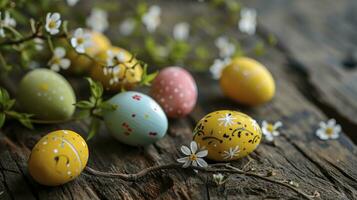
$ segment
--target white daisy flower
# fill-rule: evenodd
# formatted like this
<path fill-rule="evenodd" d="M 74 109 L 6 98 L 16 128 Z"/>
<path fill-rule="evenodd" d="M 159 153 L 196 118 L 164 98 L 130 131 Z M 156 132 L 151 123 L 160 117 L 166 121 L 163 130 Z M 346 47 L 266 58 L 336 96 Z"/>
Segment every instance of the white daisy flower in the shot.
<path fill-rule="evenodd" d="M 223 175 L 220 173 L 216 174 L 213 174 L 213 181 L 218 185 L 222 185 L 228 180 L 226 179 L 225 179 L 224 175 Z"/>
<path fill-rule="evenodd" d="M 99 32 L 104 32 L 109 27 L 108 16 L 107 12 L 101 9 L 95 8 L 94 9 L 93 8 L 89 17 L 88 17 L 85 24 L 93 30 Z"/>
<path fill-rule="evenodd" d="M 16 20 L 9 15 L 11 14 L 7 11 L 5 11 L 4 15 L 4 19 L 2 19 L 2 14 L 0 11 L 0 37 L 5 37 L 5 32 L 3 27 L 5 26 L 14 27 L 16 26 Z"/>
<path fill-rule="evenodd" d="M 151 33 L 155 31 L 161 22 L 160 16 L 161 14 L 161 9 L 160 7 L 156 5 L 152 5 L 148 10 L 142 17 L 142 21 L 143 23 L 146 27 L 148 31 L 149 32 Z"/>
<path fill-rule="evenodd" d="M 221 36 L 220 37 L 216 39 L 215 44 L 218 49 L 219 49 L 219 53 L 220 57 L 224 58 L 228 58 L 232 56 L 235 52 L 236 48 L 234 44 L 230 42 L 229 41 L 227 37 Z"/>
<path fill-rule="evenodd" d="M 239 30 L 244 33 L 251 35 L 255 34 L 256 29 L 257 21 L 256 22 L 257 13 L 255 9 L 245 8 L 244 7 L 241 11 L 241 16 L 240 20 L 238 24 Z"/>
<path fill-rule="evenodd" d="M 189 36 L 190 26 L 188 23 L 184 22 L 179 22 L 181 23 L 178 23 L 174 26 L 173 31 L 173 35 L 176 40 L 183 41 L 187 40 Z"/>
<path fill-rule="evenodd" d="M 73 6 L 77 4 L 79 0 L 67 0 L 67 4 L 70 6 Z"/>
<path fill-rule="evenodd" d="M 205 157 L 206 157 L 208 153 L 208 150 L 206 150 L 198 151 L 198 147 L 196 142 L 194 141 L 192 141 L 189 148 L 183 145 L 182 147 L 181 145 L 181 150 L 184 155 L 186 155 L 186 157 L 181 158 L 177 159 L 177 162 L 182 163 L 183 163 L 183 167 L 186 168 L 191 165 L 194 166 L 206 167 L 208 166 L 207 162 L 202 158 Z"/>
<path fill-rule="evenodd" d="M 56 12 L 57 13 L 48 13 L 46 17 L 46 22 L 45 27 L 46 31 L 52 35 L 59 33 L 59 29 L 62 23 L 60 14 Z"/>
<path fill-rule="evenodd" d="M 326 122 L 321 121 L 319 125 L 320 127 L 317 131 L 316 129 L 316 134 L 321 140 L 336 139 L 338 138 L 341 131 L 341 126 L 338 124 L 337 124 L 335 119 L 331 119 Z"/>
<path fill-rule="evenodd" d="M 237 157 L 239 155 L 240 149 L 238 145 L 237 146 L 233 148 L 231 146 L 226 152 L 225 150 L 222 154 L 222 157 L 227 160 L 232 159 L 235 157 Z"/>
<path fill-rule="evenodd" d="M 275 139 L 273 138 L 280 135 L 280 131 L 279 133 L 278 129 L 283 126 L 282 122 L 279 121 L 274 123 L 268 123 L 268 122 L 264 120 L 262 123 L 262 132 L 266 140 L 271 142 Z"/>
<path fill-rule="evenodd" d="M 127 36 L 131 34 L 134 30 L 135 28 L 136 22 L 135 20 L 131 18 L 128 18 L 124 20 L 119 26 L 119 31 L 122 35 Z"/>
<path fill-rule="evenodd" d="M 222 117 L 217 120 L 221 122 L 219 124 L 220 126 L 223 125 L 226 127 L 227 125 L 230 126 L 234 124 L 234 120 L 237 118 L 233 117 L 232 116 L 229 112 L 229 115 L 228 113 L 224 115 L 222 115 Z"/>
<path fill-rule="evenodd" d="M 209 67 L 211 68 L 209 69 L 212 75 L 212 78 L 217 80 L 220 79 L 222 71 L 231 61 L 230 57 L 225 59 L 215 59 L 213 64 Z"/>
<path fill-rule="evenodd" d="M 61 68 L 64 69 L 68 69 L 70 65 L 70 60 L 66 58 L 65 57 L 66 52 L 64 48 L 60 47 L 58 47 L 54 49 L 54 53 L 52 58 L 51 59 L 48 64 L 50 66 L 51 70 L 58 72 Z"/>
<path fill-rule="evenodd" d="M 91 34 L 89 33 L 83 32 L 85 31 L 81 28 L 77 28 L 74 33 L 72 38 L 71 39 L 71 44 L 74 49 L 79 53 L 85 53 L 85 49 L 91 46 L 92 45 Z"/>

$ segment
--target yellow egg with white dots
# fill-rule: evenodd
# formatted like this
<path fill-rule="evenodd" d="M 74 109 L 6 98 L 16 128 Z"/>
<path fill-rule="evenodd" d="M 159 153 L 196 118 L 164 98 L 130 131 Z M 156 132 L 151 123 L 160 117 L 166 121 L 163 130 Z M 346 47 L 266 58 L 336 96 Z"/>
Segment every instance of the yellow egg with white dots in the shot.
<path fill-rule="evenodd" d="M 234 59 L 223 69 L 222 74 L 220 80 L 220 85 L 223 92 L 226 96 L 235 101 L 239 103 L 251 106 L 259 105 L 269 101 L 274 97 L 275 91 L 275 83 L 273 78 L 271 74 L 264 65 L 253 59 L 246 57 L 239 57 Z"/>
<path fill-rule="evenodd" d="M 208 114 L 200 120 L 194 130 L 193 140 L 198 144 L 200 148 L 208 150 L 207 158 L 217 161 L 229 161 L 238 159 L 248 155 L 255 150 L 261 141 L 262 133 L 260 128 L 256 121 L 244 113 L 228 110 L 220 110 Z"/>
<path fill-rule="evenodd" d="M 59 130 L 50 133 L 40 139 L 32 150 L 28 163 L 31 176 L 40 184 L 50 186 L 55 186 L 64 184 L 78 177 L 85 167 L 87 163 L 89 154 L 87 145 L 84 139 L 78 134 L 69 130 Z"/>

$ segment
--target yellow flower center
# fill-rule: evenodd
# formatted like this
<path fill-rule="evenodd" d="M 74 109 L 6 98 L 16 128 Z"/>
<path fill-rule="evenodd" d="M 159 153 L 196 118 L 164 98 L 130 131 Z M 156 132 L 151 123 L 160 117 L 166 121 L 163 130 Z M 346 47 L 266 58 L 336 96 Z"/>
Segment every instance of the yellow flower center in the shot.
<path fill-rule="evenodd" d="M 196 154 L 191 154 L 190 157 L 191 162 L 192 161 L 196 161 L 197 159 L 197 158 Z"/>
<path fill-rule="evenodd" d="M 82 37 L 78 37 L 80 38 L 77 38 L 77 43 L 79 44 L 83 44 L 84 43 L 84 39 Z"/>
<path fill-rule="evenodd" d="M 60 59 L 56 57 L 55 57 L 52 59 L 52 63 L 55 64 L 60 64 Z"/>
<path fill-rule="evenodd" d="M 49 28 L 51 28 L 51 29 L 56 27 L 56 22 L 52 20 L 49 22 Z"/>
<path fill-rule="evenodd" d="M 267 126 L 267 130 L 270 132 L 273 132 L 275 130 L 273 125 L 272 124 L 268 124 Z"/>
<path fill-rule="evenodd" d="M 333 129 L 331 128 L 327 128 L 325 132 L 326 132 L 327 135 L 332 135 L 333 133 Z"/>

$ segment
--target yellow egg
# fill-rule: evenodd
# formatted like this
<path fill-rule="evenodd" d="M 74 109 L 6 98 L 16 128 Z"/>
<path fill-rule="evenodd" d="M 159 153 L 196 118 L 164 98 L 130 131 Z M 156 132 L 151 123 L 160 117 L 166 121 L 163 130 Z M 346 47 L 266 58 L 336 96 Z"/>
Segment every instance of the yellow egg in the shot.
<path fill-rule="evenodd" d="M 107 37 L 101 33 L 93 31 L 86 30 L 91 36 L 91 46 L 85 49 L 85 53 L 93 58 L 101 51 L 105 51 L 111 47 L 111 43 Z M 71 72 L 76 73 L 83 73 L 89 70 L 94 64 L 93 60 L 84 55 L 77 54 L 73 48 L 68 48 L 71 50 L 69 50 L 67 55 L 68 57 L 71 61 L 71 65 L 69 69 L 67 69 Z"/>
<path fill-rule="evenodd" d="M 275 85 L 274 80 L 270 72 L 260 63 L 250 58 L 244 57 L 239 57 L 234 59 L 223 69 L 222 74 L 220 80 L 220 84 L 223 91 L 226 96 L 239 103 L 240 103 L 252 106 L 258 105 L 266 102 L 272 99 L 275 93 Z"/>
<path fill-rule="evenodd" d="M 69 130 L 59 130 L 50 133 L 43 137 L 35 146 L 32 150 L 29 160 L 29 171 L 32 177 L 40 184 L 50 186 L 55 186 L 67 183 L 79 176 L 82 171 L 85 167 L 88 160 L 88 148 L 84 139 L 78 134 Z"/>
<path fill-rule="evenodd" d="M 111 47 L 109 50 L 100 52 L 96 57 L 98 62 L 92 69 L 90 74 L 93 79 L 98 81 L 102 83 L 105 89 L 111 91 L 120 91 L 123 86 L 126 89 L 130 89 L 132 88 L 141 81 L 143 70 L 141 65 L 136 63 L 139 61 L 132 57 L 132 54 L 126 50 L 118 47 Z M 104 69 L 108 63 L 107 63 L 109 56 L 108 52 L 112 52 L 113 55 L 119 55 L 121 52 L 124 57 L 124 61 L 125 60 L 124 64 L 117 64 L 116 58 L 112 59 L 115 66 L 119 68 L 119 71 L 115 74 L 111 74 L 109 73 L 105 74 Z M 118 82 L 112 82 L 117 78 Z"/>
<path fill-rule="evenodd" d="M 208 154 L 207 158 L 217 161 L 227 161 L 239 159 L 249 154 L 256 149 L 260 142 L 262 135 L 261 130 L 256 121 L 244 113 L 228 110 L 223 110 L 210 113 L 200 120 L 194 130 L 193 140 L 198 144 L 200 148 L 208 150 Z"/>

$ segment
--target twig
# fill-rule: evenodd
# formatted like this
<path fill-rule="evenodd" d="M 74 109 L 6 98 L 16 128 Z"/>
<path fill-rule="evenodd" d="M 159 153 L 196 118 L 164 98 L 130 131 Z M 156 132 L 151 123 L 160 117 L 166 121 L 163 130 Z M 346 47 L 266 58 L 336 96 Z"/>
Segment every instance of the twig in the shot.
<path fill-rule="evenodd" d="M 182 164 L 174 163 L 173 164 L 163 165 L 150 167 L 138 172 L 139 173 L 130 174 L 118 173 L 104 172 L 98 171 L 94 169 L 87 166 L 85 169 L 85 171 L 92 175 L 104 177 L 109 178 L 119 178 L 126 181 L 135 181 L 146 176 L 151 173 L 162 170 L 177 169 L 192 169 L 204 172 L 211 173 L 236 173 L 251 177 L 258 178 L 262 180 L 281 185 L 287 187 L 300 195 L 306 199 L 311 200 L 313 199 L 312 196 L 307 194 L 291 185 L 281 181 L 271 179 L 262 175 L 257 174 L 250 172 L 246 172 L 242 170 L 232 166 L 228 164 L 220 163 L 212 166 L 218 167 L 220 166 L 230 168 L 230 169 L 215 168 L 209 167 L 205 168 L 193 166 L 190 166 L 186 168 L 182 168 Z"/>

